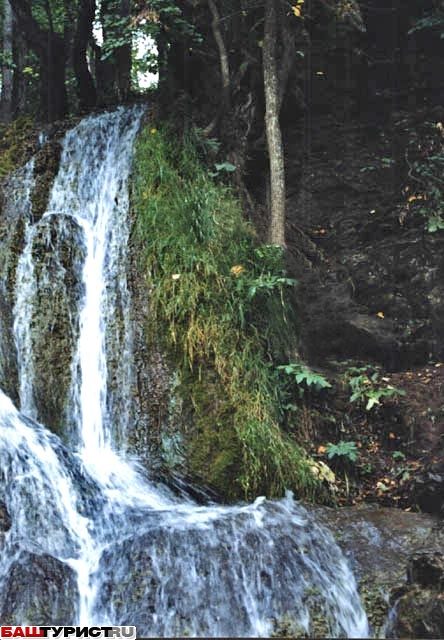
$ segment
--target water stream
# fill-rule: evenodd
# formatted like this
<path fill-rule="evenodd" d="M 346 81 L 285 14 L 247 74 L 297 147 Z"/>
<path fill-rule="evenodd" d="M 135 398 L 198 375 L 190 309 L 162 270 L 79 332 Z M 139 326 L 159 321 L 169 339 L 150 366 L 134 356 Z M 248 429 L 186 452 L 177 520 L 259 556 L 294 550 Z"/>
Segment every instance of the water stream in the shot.
<path fill-rule="evenodd" d="M 370 633 L 351 570 L 329 531 L 289 495 L 279 502 L 258 498 L 253 504 L 234 506 L 198 505 L 148 481 L 136 461 L 126 459 L 124 443 L 130 425 L 133 377 L 130 299 L 126 279 L 126 251 L 128 236 L 128 186 L 133 146 L 143 112 L 137 106 L 87 118 L 65 135 L 59 171 L 51 191 L 47 212 L 37 222 L 28 215 L 24 236 L 24 246 L 17 267 L 13 330 L 17 353 L 20 403 L 19 411 L 0 390 L 0 484 L 11 521 L 10 529 L 0 537 L 0 617 L 11 624 L 136 624 L 139 636 L 268 636 L 276 621 L 285 621 L 295 629 L 315 634 L 315 619 L 321 620 L 329 637 L 366 637 Z M 51 313 L 46 334 L 60 340 L 67 337 L 72 353 L 64 370 L 65 398 L 65 443 L 42 425 L 37 343 L 35 336 L 36 307 L 59 297 L 65 300 L 63 332 Z M 29 209 L 30 163 L 20 208 Z"/>

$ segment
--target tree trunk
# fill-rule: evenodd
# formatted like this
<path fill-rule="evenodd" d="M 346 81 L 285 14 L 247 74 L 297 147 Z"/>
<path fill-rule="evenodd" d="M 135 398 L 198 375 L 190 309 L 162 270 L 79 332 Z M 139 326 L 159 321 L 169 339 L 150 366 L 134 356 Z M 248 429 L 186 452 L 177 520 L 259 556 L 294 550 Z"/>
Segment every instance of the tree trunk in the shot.
<path fill-rule="evenodd" d="M 270 213 L 269 242 L 280 246 L 285 247 L 285 201 L 286 195 L 284 157 L 282 138 L 279 120 L 280 101 L 279 82 L 276 47 L 277 31 L 277 13 L 276 0 L 265 0 L 265 19 L 263 49 L 263 69 L 265 102 L 266 110 L 265 119 L 270 171 Z"/>
<path fill-rule="evenodd" d="M 92 36 L 92 27 L 96 9 L 95 0 L 80 0 L 79 5 L 79 12 L 76 32 L 74 37 L 73 56 L 73 67 L 77 82 L 77 91 L 79 99 L 79 106 L 82 110 L 91 108 L 95 106 L 97 99 L 97 94 L 95 85 L 88 66 L 87 57 L 87 48 Z"/>
<path fill-rule="evenodd" d="M 67 107 L 67 98 L 65 82 L 65 51 L 63 41 L 57 34 L 48 34 L 47 41 L 47 47 L 40 57 L 40 108 L 42 117 L 50 122 L 61 119 L 66 115 Z"/>
<path fill-rule="evenodd" d="M 13 78 L 13 91 L 12 106 L 13 118 L 25 113 L 27 96 L 27 81 L 23 70 L 26 66 L 27 48 L 26 42 L 23 37 L 21 31 L 19 30 L 15 20 L 14 21 L 14 52 L 13 50 L 15 68 Z"/>
<path fill-rule="evenodd" d="M 115 55 L 116 65 L 116 83 L 118 95 L 120 101 L 126 101 L 129 96 L 131 85 L 132 48 L 131 39 L 128 42 L 117 48 Z M 129 23 L 131 12 L 131 0 L 120 0 L 120 18 L 126 18 Z"/>
<path fill-rule="evenodd" d="M 2 76 L 2 82 L 0 108 L 0 117 L 2 122 L 6 124 L 11 121 L 13 114 L 13 82 L 14 78 L 13 67 L 13 15 L 10 0 L 4 0 L 3 35 L 3 53 Z"/>
<path fill-rule="evenodd" d="M 212 15 L 212 27 L 213 33 L 218 49 L 222 83 L 222 108 L 226 111 L 228 111 L 230 106 L 230 73 L 228 56 L 224 41 L 220 27 L 220 19 L 217 6 L 214 0 L 208 0 L 208 4 Z"/>
<path fill-rule="evenodd" d="M 126 20 L 130 21 L 131 9 L 131 0 L 101 0 L 101 19 L 103 30 L 104 50 L 108 49 L 109 54 L 106 60 L 101 60 L 98 66 L 101 70 L 102 75 L 108 77 L 112 74 L 111 87 L 108 79 L 105 89 L 105 99 L 109 101 L 111 99 L 126 100 L 130 91 L 131 73 L 131 40 L 119 46 L 113 46 L 113 41 L 121 41 L 129 38 Z"/>
<path fill-rule="evenodd" d="M 52 29 L 48 30 L 43 30 L 32 15 L 30 5 L 27 0 L 14 0 L 12 6 L 17 22 L 18 27 L 28 45 L 39 58 L 40 66 L 40 107 L 42 117 L 49 121 L 60 119 L 66 114 L 67 100 L 65 81 L 65 48 L 63 38 Z M 49 2 L 47 6 L 48 18 L 51 26 L 52 19 Z"/>

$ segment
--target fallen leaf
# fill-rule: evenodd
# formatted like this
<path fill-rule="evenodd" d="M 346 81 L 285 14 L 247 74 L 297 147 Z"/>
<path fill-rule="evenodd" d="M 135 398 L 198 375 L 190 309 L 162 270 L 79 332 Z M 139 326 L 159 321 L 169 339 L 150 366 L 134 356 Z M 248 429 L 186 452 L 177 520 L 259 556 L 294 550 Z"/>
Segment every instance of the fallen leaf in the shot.
<path fill-rule="evenodd" d="M 380 311 L 376 314 L 377 316 L 378 317 L 383 319 L 385 317 L 383 312 L 381 311 Z"/>
<path fill-rule="evenodd" d="M 230 272 L 236 277 L 237 277 L 245 271 L 245 267 L 244 267 L 241 265 L 234 265 L 234 266 L 230 268 Z"/>
<path fill-rule="evenodd" d="M 394 433 L 390 432 L 389 434 L 389 438 L 391 439 L 395 439 L 396 437 L 396 435 Z"/>

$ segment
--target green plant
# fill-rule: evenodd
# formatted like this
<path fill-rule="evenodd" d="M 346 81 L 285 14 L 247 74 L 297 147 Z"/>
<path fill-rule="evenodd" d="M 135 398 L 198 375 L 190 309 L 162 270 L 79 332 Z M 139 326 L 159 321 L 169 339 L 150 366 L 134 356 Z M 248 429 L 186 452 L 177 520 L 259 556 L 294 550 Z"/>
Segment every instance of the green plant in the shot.
<path fill-rule="evenodd" d="M 346 373 L 346 379 L 351 390 L 350 402 L 360 401 L 366 403 L 366 410 L 370 411 L 374 406 L 379 405 L 382 398 L 391 397 L 398 395 L 405 395 L 405 392 L 394 387 L 388 384 L 381 386 L 378 381 L 379 375 L 377 371 L 368 376 L 368 367 L 350 367 Z"/>
<path fill-rule="evenodd" d="M 419 19 L 415 21 L 413 26 L 408 32 L 409 35 L 417 31 L 428 29 L 437 29 L 441 30 L 440 38 L 444 38 L 444 11 L 440 8 L 435 8 L 434 10 L 428 13 Z"/>
<path fill-rule="evenodd" d="M 269 353 L 280 348 L 276 336 L 289 334 L 287 327 L 289 308 L 286 291 L 295 283 L 284 274 L 282 248 L 270 245 L 258 245 L 252 228 L 243 218 L 240 205 L 227 186 L 216 182 L 210 171 L 200 161 L 192 133 L 180 143 L 164 129 L 145 127 L 137 144 L 133 184 L 133 198 L 136 220 L 133 238 L 139 249 L 140 263 L 149 291 L 149 312 L 147 316 L 147 337 L 154 345 L 160 341 L 178 374 L 178 388 L 193 422 L 184 428 L 183 448 L 194 472 L 230 497 L 251 497 L 258 494 L 281 495 L 285 488 L 293 488 L 301 495 L 308 495 L 317 485 L 305 453 L 279 426 L 279 391 Z"/>
<path fill-rule="evenodd" d="M 304 388 L 309 389 L 313 387 L 317 392 L 324 388 L 330 388 L 332 386 L 324 376 L 319 373 L 314 371 L 301 362 L 294 362 L 286 365 L 281 365 L 277 367 L 278 370 L 283 372 L 288 376 L 294 379 L 302 394 Z"/>
<path fill-rule="evenodd" d="M 373 172 L 378 170 L 392 167 L 395 162 L 393 158 L 387 157 L 382 157 L 376 161 L 376 164 L 363 167 L 360 169 L 360 173 L 364 173 Z"/>
<path fill-rule="evenodd" d="M 21 117 L 13 121 L 7 128 L 0 127 L 0 178 L 7 175 L 19 166 L 25 163 L 34 152 L 37 142 L 37 131 L 31 119 L 26 117 Z"/>
<path fill-rule="evenodd" d="M 442 122 L 435 123 L 427 122 L 415 131 L 411 132 L 408 146 L 405 156 L 409 169 L 408 176 L 408 183 L 404 186 L 405 202 L 400 206 L 404 215 L 409 213 L 425 217 L 425 227 L 428 232 L 433 233 L 444 229 L 444 183 L 442 176 L 444 165 L 444 131 Z"/>
<path fill-rule="evenodd" d="M 340 440 L 337 444 L 328 443 L 326 447 L 326 452 L 329 459 L 336 457 L 341 458 L 353 463 L 357 460 L 359 452 L 355 442 L 351 441 L 344 441 Z"/>

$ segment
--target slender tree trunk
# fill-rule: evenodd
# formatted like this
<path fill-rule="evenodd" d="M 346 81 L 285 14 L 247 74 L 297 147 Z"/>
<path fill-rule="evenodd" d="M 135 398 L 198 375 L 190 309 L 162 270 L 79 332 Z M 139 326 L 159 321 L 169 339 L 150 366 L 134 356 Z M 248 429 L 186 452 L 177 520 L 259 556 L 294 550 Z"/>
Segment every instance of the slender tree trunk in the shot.
<path fill-rule="evenodd" d="M 218 49 L 222 82 L 222 103 L 223 109 L 227 111 L 230 106 L 230 73 L 228 56 L 226 48 L 220 27 L 220 17 L 215 0 L 208 0 L 208 4 L 212 15 L 212 27 L 213 33 L 216 43 Z"/>
<path fill-rule="evenodd" d="M 13 114 L 13 86 L 14 76 L 12 62 L 13 64 L 13 14 L 10 0 L 4 0 L 3 36 L 3 62 L 1 71 L 2 73 L 2 84 L 0 106 L 0 115 L 2 122 L 7 124 L 11 121 Z"/>
<path fill-rule="evenodd" d="M 270 243 L 285 247 L 285 201 L 286 197 L 284 155 L 281 130 L 279 121 L 280 99 L 276 46 L 277 32 L 277 11 L 276 0 L 265 0 L 265 19 L 263 49 L 263 65 L 264 87 L 266 111 L 265 118 L 270 171 L 270 216 L 269 239 Z"/>

